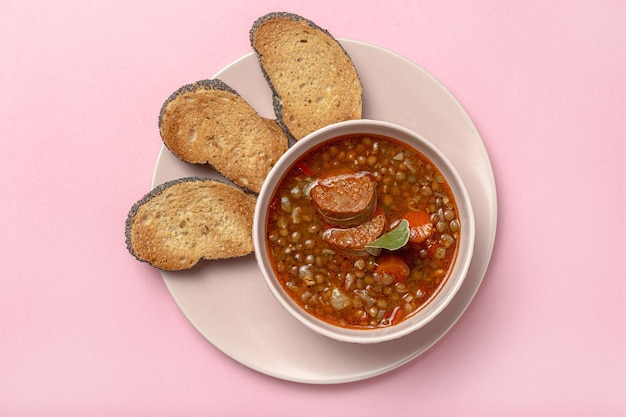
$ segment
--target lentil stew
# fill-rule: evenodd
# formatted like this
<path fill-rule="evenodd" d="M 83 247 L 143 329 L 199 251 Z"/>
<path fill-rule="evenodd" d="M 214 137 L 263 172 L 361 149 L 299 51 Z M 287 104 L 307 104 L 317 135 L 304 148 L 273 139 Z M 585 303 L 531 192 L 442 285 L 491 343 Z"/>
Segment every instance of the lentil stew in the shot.
<path fill-rule="evenodd" d="M 330 324 L 348 328 L 363 329 L 383 327 L 397 324 L 419 311 L 437 294 L 445 283 L 455 262 L 462 230 L 455 198 L 444 176 L 428 158 L 416 150 L 389 137 L 378 135 L 350 134 L 327 141 L 302 156 L 284 175 L 273 194 L 267 216 L 266 238 L 269 260 L 282 286 L 294 301 L 310 314 Z M 368 244 L 401 224 L 408 225 L 408 242 L 398 250 L 368 250 Z"/>

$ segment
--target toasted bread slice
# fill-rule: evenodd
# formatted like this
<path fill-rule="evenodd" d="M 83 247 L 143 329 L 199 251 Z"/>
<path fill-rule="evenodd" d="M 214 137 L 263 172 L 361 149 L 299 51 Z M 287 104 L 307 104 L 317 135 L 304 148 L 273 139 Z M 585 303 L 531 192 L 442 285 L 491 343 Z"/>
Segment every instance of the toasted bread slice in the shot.
<path fill-rule="evenodd" d="M 250 42 L 257 55 L 262 71 L 273 93 L 273 103 L 278 123 L 292 139 L 298 140 L 315 130 L 333 123 L 362 117 L 362 85 L 355 67 L 350 57 L 340 44 L 329 32 L 303 17 L 290 13 L 278 12 L 268 14 L 256 20 L 250 31 Z"/>
<path fill-rule="evenodd" d="M 163 105 L 159 117 L 159 128 L 163 142 L 171 152 L 184 161 L 194 164 L 209 164 L 233 182 L 249 190 L 258 193 L 267 174 L 281 155 L 285 152 L 288 146 L 288 139 L 282 130 L 278 128 L 276 121 L 262 117 L 233 89 L 219 79 L 199 81 L 182 87 L 172 94 Z"/>
<path fill-rule="evenodd" d="M 253 214 L 256 201 L 256 197 L 233 186 L 216 180 L 187 177 L 165 183 L 157 187 L 134 204 L 128 215 L 125 230 L 127 247 L 131 254 L 141 261 L 146 262 L 161 270 L 178 270 L 189 269 L 201 259 L 219 259 L 243 256 L 253 251 L 252 234 Z"/>

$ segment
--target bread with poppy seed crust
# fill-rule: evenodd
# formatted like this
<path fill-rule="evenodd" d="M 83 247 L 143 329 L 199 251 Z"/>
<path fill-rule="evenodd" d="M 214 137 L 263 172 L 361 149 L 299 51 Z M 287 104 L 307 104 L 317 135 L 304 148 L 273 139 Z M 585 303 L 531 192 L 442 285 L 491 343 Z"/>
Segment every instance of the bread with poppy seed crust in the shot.
<path fill-rule="evenodd" d="M 193 177 L 186 177 L 164 183 L 155 188 L 133 205 L 127 217 L 125 231 L 127 248 L 134 257 L 161 270 L 180 270 L 192 268 L 200 259 L 214 260 L 243 256 L 253 252 L 252 233 L 253 215 L 257 197 L 234 186 L 218 180 Z"/>
<path fill-rule="evenodd" d="M 258 193 L 267 174 L 279 158 L 288 149 L 288 139 L 275 120 L 263 118 L 232 88 L 219 79 L 210 79 L 197 82 L 183 86 L 173 93 L 164 103 L 159 115 L 159 129 L 162 140 L 168 149 L 181 160 L 194 164 L 209 164 L 226 177 L 238 185 L 254 192 Z"/>
<path fill-rule="evenodd" d="M 250 42 L 257 55 L 263 74 L 273 93 L 273 105 L 278 123 L 289 137 L 298 140 L 310 133 L 329 124 L 362 117 L 362 85 L 355 67 L 350 57 L 338 41 L 326 30 L 318 26 L 313 22 L 296 14 L 284 12 L 274 12 L 263 16 L 255 21 L 250 31 Z"/>

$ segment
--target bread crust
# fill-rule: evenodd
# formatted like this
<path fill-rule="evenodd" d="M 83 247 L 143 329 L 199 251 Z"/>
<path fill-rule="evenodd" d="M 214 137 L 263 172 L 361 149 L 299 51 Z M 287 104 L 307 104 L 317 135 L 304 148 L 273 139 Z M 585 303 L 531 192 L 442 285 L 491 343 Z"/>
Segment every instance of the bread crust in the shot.
<path fill-rule="evenodd" d="M 135 203 L 129 212 L 125 226 L 126 245 L 130 253 L 139 261 L 146 262 L 161 270 L 180 270 L 192 268 L 200 259 L 222 259 L 243 256 L 253 252 L 252 233 L 253 216 L 256 199 L 254 195 L 219 180 L 195 177 L 184 177 L 159 185 Z"/>
<path fill-rule="evenodd" d="M 350 57 L 341 44 L 326 30 L 309 20 L 296 14 L 285 12 L 274 12 L 262 16 L 254 22 L 250 31 L 250 43 L 257 55 L 262 72 L 273 93 L 273 104 L 277 122 L 291 139 L 298 140 L 315 130 L 330 124 L 362 117 L 362 85 L 356 69 Z"/>
<path fill-rule="evenodd" d="M 159 129 L 163 142 L 170 151 L 183 161 L 194 164 L 209 164 L 226 177 L 238 185 L 254 192 L 258 193 L 267 174 L 279 158 L 288 149 L 288 139 L 275 120 L 263 118 L 231 87 L 219 79 L 208 79 L 185 85 L 170 95 L 163 105 L 159 115 Z"/>

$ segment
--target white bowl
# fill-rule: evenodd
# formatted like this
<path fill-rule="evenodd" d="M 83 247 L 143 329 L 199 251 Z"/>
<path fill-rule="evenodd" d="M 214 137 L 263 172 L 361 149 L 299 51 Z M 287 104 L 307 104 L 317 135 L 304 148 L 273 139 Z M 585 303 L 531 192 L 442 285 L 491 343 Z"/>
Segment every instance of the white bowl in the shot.
<path fill-rule="evenodd" d="M 417 330 L 433 320 L 451 301 L 461 286 L 466 276 L 472 257 L 475 235 L 474 217 L 469 196 L 459 175 L 445 156 L 433 145 L 420 135 L 408 129 L 391 123 L 372 120 L 363 119 L 343 122 L 327 126 L 308 135 L 296 143 L 280 158 L 267 177 L 258 197 L 254 218 L 253 238 L 256 258 L 265 280 L 272 293 L 283 307 L 304 325 L 316 332 L 336 340 L 355 343 L 375 343 L 387 341 L 401 337 Z M 269 205 L 276 188 L 288 170 L 308 151 L 332 139 L 349 134 L 366 134 L 386 136 L 406 144 L 422 153 L 436 166 L 446 179 L 456 201 L 458 210 L 457 216 L 462 226 L 456 257 L 452 269 L 443 285 L 439 288 L 438 292 L 415 313 L 397 324 L 378 328 L 350 328 L 334 325 L 317 318 L 300 307 L 283 288 L 274 271 L 267 253 L 266 222 Z"/>

